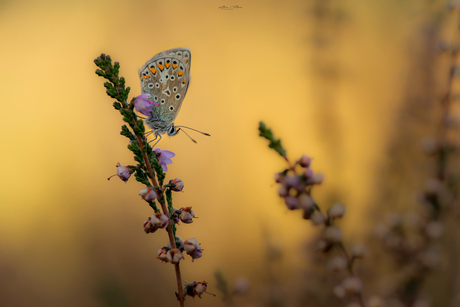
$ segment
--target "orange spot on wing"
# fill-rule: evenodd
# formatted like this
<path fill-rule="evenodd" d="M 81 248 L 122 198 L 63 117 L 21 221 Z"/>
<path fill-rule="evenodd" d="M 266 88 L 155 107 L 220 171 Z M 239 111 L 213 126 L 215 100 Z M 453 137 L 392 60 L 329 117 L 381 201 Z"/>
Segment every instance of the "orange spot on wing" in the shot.
<path fill-rule="evenodd" d="M 156 70 L 153 66 L 151 69 L 150 67 L 150 71 L 154 74 L 156 74 Z"/>
<path fill-rule="evenodd" d="M 144 77 L 142 78 L 147 79 L 147 76 L 145 75 L 142 76 Z"/>
<path fill-rule="evenodd" d="M 185 61 L 187 64 L 189 60 L 187 59 L 185 59 Z"/>
<path fill-rule="evenodd" d="M 184 73 L 184 71 L 179 70 L 178 73 L 179 76 L 182 76 Z"/>
<path fill-rule="evenodd" d="M 170 67 L 170 63 L 166 63 L 165 65 L 167 69 L 168 68 Z"/>
<path fill-rule="evenodd" d="M 184 78 L 182 82 L 184 85 L 186 81 Z"/>
<path fill-rule="evenodd" d="M 158 64 L 158 68 L 162 71 L 164 70 L 164 65 Z"/>
<path fill-rule="evenodd" d="M 177 64 L 172 64 L 173 69 L 177 68 Z"/>

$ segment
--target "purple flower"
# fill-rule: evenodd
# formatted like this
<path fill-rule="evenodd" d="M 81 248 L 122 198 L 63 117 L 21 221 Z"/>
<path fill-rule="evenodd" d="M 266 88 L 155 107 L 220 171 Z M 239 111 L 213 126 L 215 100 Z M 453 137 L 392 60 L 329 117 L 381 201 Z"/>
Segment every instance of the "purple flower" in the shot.
<path fill-rule="evenodd" d="M 160 155 L 158 159 L 160 164 L 165 172 L 169 170 L 168 169 L 167 164 L 172 164 L 172 162 L 171 158 L 175 156 L 175 153 L 165 150 L 161 150 L 158 148 L 157 148 L 153 151 L 157 154 L 159 153 Z"/>
<path fill-rule="evenodd" d="M 135 98 L 134 105 L 135 109 L 139 112 L 143 114 L 143 115 L 150 116 L 154 105 L 160 106 L 160 104 L 158 103 L 153 102 L 149 100 L 150 96 L 150 94 L 141 94 Z"/>

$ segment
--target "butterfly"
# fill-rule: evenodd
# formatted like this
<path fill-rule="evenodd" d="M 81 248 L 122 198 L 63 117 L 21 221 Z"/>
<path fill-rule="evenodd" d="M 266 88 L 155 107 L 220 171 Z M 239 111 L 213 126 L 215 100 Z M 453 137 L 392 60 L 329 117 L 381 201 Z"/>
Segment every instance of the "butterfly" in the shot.
<path fill-rule="evenodd" d="M 184 126 L 175 126 L 174 122 L 180 110 L 190 83 L 191 53 L 189 48 L 183 47 L 179 47 L 160 52 L 155 55 L 145 63 L 139 71 L 139 76 L 141 84 L 141 90 L 142 94 L 150 94 L 150 100 L 160 105 L 153 105 L 151 116 L 145 119 L 145 123 L 150 127 L 155 135 L 155 140 L 163 134 L 170 136 L 174 136 L 183 128 L 190 129 L 209 136 L 209 134 Z M 195 143 L 197 142 L 191 138 Z"/>

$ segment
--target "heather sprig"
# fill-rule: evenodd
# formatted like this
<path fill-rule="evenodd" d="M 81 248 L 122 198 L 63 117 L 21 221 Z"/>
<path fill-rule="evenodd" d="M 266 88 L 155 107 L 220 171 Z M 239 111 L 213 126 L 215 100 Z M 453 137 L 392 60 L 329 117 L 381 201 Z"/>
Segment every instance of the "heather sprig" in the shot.
<path fill-rule="evenodd" d="M 302 210 L 304 219 L 311 221 L 312 225 L 323 227 L 321 238 L 317 243 L 317 251 L 327 253 L 334 249 L 338 250 L 341 255 L 331 259 L 328 264 L 328 269 L 333 272 L 346 272 L 348 276 L 340 284 L 335 287 L 333 291 L 336 296 L 341 299 L 348 297 L 354 297 L 358 306 L 365 307 L 362 294 L 363 288 L 363 284 L 361 280 L 354 271 L 354 267 L 356 260 L 364 257 L 364 248 L 360 245 L 355 245 L 349 253 L 344 246 L 342 230 L 337 226 L 337 221 L 345 215 L 346 209 L 344 205 L 339 203 L 332 205 L 326 212 L 318 205 L 311 195 L 313 188 L 323 182 L 324 176 L 320 173 L 315 174 L 311 167 L 312 159 L 306 155 L 301 156 L 294 164 L 290 163 L 285 150 L 281 145 L 281 140 L 275 138 L 272 131 L 261 121 L 259 125 L 260 135 L 270 141 L 269 147 L 273 149 L 284 158 L 288 164 L 287 168 L 275 174 L 274 178 L 275 182 L 279 184 L 278 195 L 282 198 L 288 210 Z"/>
<path fill-rule="evenodd" d="M 185 305 L 184 301 L 186 295 L 201 297 L 201 294 L 205 292 L 207 285 L 204 281 L 198 282 L 196 281 L 183 287 L 179 263 L 184 257 L 182 253 L 185 252 L 192 257 L 192 261 L 202 257 L 202 249 L 196 238 L 190 238 L 184 242 L 176 235 L 177 229 L 176 225 L 181 221 L 185 224 L 192 223 L 195 216 L 190 206 L 177 210 L 173 208 L 173 201 L 172 192 L 181 192 L 184 187 L 184 182 L 177 177 L 164 186 L 168 165 L 172 163 L 175 153 L 157 148 L 153 149 L 147 140 L 144 122 L 134 111 L 135 110 L 149 117 L 154 105 L 160 105 L 151 101 L 149 95 L 143 94 L 134 98 L 128 104 L 129 87 L 125 87 L 125 79 L 119 76 L 120 66 L 118 62 L 112 63 L 110 56 L 102 54 L 94 61 L 98 68 L 95 73 L 109 81 L 104 83 L 107 95 L 117 100 L 113 103 L 114 108 L 120 112 L 126 124 L 122 126 L 120 134 L 129 139 L 128 149 L 134 154 L 134 160 L 139 164 L 135 165 L 122 166 L 118 162 L 116 175 L 126 183 L 133 173 L 136 180 L 146 186 L 139 194 L 155 212 L 142 224 L 146 234 L 154 233 L 160 229 L 164 229 L 168 232 L 169 245 L 159 249 L 157 258 L 162 261 L 172 263 L 175 269 L 177 288 L 176 296 L 181 307 Z"/>

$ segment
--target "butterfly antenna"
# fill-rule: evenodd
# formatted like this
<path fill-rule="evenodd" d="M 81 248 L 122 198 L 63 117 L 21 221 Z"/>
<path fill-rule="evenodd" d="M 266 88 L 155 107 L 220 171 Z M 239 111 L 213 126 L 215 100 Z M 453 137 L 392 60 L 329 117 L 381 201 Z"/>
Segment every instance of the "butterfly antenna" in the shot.
<path fill-rule="evenodd" d="M 188 132 L 187 134 L 185 130 L 181 130 L 195 143 L 197 143 L 197 141 L 196 141 L 191 137 L 188 135 Z M 181 129 L 180 128 L 176 131 L 180 131 Z"/>
<path fill-rule="evenodd" d="M 211 136 L 210 134 L 194 129 L 189 127 L 183 126 L 175 126 L 177 127 L 186 128 L 200 133 L 207 136 Z"/>

